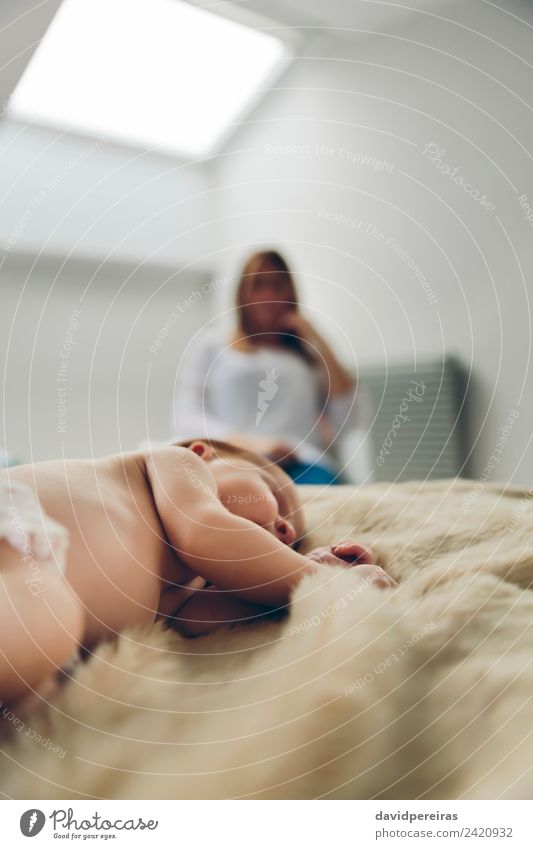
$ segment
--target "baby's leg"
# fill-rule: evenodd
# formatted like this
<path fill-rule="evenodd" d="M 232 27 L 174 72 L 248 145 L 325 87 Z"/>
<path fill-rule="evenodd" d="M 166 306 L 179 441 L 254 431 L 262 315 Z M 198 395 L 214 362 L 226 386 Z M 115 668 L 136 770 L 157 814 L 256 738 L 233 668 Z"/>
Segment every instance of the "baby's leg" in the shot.
<path fill-rule="evenodd" d="M 174 624 L 179 633 L 187 637 L 195 637 L 207 634 L 225 625 L 244 624 L 252 623 L 268 614 L 272 614 L 272 609 L 240 599 L 214 586 L 209 586 L 204 589 L 196 591 L 189 600 L 185 602 L 173 616 L 168 618 L 169 623 Z"/>
<path fill-rule="evenodd" d="M 27 571 L 21 566 L 21 554 L 5 540 L 0 540 L 0 697 L 3 703 L 13 702 L 35 687 L 50 674 L 55 672 L 70 656 L 82 638 L 84 617 L 80 602 L 55 565 L 36 562 L 40 568 L 37 582 L 33 571 L 31 584 L 27 579 Z"/>

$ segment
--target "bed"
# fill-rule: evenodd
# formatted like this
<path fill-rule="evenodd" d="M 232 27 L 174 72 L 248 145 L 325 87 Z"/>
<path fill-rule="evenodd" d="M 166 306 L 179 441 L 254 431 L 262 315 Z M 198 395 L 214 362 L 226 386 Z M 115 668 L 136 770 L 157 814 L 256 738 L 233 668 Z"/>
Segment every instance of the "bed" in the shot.
<path fill-rule="evenodd" d="M 124 632 L 116 642 L 101 645 L 90 660 L 78 664 L 57 695 L 26 718 L 21 728 L 10 717 L 2 723 L 1 790 L 10 798 L 408 798 L 530 798 L 532 793 L 533 639 L 533 492 L 491 483 L 451 480 L 364 487 L 302 488 L 310 547 L 352 538 L 372 545 L 382 565 L 401 583 L 397 590 L 386 592 L 362 586 L 352 569 L 321 568 L 300 583 L 288 617 L 221 631 L 193 642 L 159 626 Z"/>

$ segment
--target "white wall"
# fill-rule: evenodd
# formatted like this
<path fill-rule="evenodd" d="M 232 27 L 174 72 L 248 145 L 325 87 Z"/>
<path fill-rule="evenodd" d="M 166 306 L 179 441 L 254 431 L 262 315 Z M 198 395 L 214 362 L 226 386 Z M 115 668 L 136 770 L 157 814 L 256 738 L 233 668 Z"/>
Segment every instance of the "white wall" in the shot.
<path fill-rule="evenodd" d="M 7 253 L 46 251 L 55 254 L 68 254 L 159 263 L 210 265 L 203 246 L 209 241 L 210 221 L 207 172 L 204 167 L 108 143 L 102 140 L 77 137 L 34 126 L 29 126 L 6 119 L 0 125 L 0 247 Z"/>
<path fill-rule="evenodd" d="M 189 338 L 211 315 L 210 295 L 191 298 L 191 292 L 201 292 L 207 278 L 204 274 L 190 270 L 176 275 L 173 268 L 106 263 L 101 267 L 88 261 L 44 257 L 37 261 L 32 257 L 10 256 L 5 260 L 0 273 L 3 306 L 0 312 L 0 353 L 2 394 L 0 443 L 21 461 L 40 460 L 61 456 L 86 457 L 133 449 L 143 440 L 167 439 L 171 434 L 171 407 L 180 356 Z"/>
<path fill-rule="evenodd" d="M 487 3 L 442 4 L 434 16 L 416 12 L 394 22 L 392 31 L 371 35 L 348 31 L 338 30 L 323 34 L 296 63 L 229 146 L 233 152 L 216 167 L 217 201 L 224 218 L 217 272 L 234 271 L 249 251 L 260 245 L 277 245 L 285 251 L 299 277 L 310 312 L 329 332 L 348 362 L 369 363 L 408 360 L 444 352 L 458 356 L 470 372 L 471 440 L 476 442 L 469 473 L 481 474 L 513 409 L 520 413 L 507 440 L 493 477 L 531 484 L 533 477 L 533 451 L 529 446 L 533 408 L 529 374 L 531 277 L 533 270 L 533 232 L 517 199 L 525 193 L 533 207 L 533 147 L 531 41 L 532 5 L 510 1 L 505 9 L 527 19 L 525 23 Z M 440 158 L 496 206 L 486 210 L 422 154 L 431 141 L 446 151 Z M 381 171 L 349 160 L 350 154 L 387 162 Z M 391 237 L 408 256 L 401 260 L 386 243 Z M 426 288 L 407 263 L 410 257 L 427 279 Z M 342 223 L 341 215 L 361 223 Z"/>
<path fill-rule="evenodd" d="M 0 247 L 9 253 L 32 253 L 73 254 L 103 258 L 111 254 L 113 258 L 167 264 L 193 264 L 209 267 L 209 260 L 204 258 L 204 245 L 209 243 L 209 190 L 205 165 L 188 162 L 110 143 L 103 139 L 89 139 L 13 121 L 9 112 L 9 99 L 60 4 L 60 0 L 19 0 L 15 3 L 3 3 L 0 9 Z"/>
<path fill-rule="evenodd" d="M 0 356 L 2 385 L 0 445 L 25 462 L 59 456 L 91 456 L 134 448 L 140 440 L 170 437 L 173 388 L 181 353 L 192 332 L 211 315 L 210 296 L 201 291 L 211 266 L 210 253 L 216 227 L 211 221 L 208 175 L 205 166 L 16 122 L 6 116 L 6 101 L 59 3 L 51 0 L 38 6 L 34 1 L 19 3 L 19 16 L 0 11 L 0 44 L 5 47 L 0 75 L 0 287 L 2 295 L 0 315 Z M 167 323 L 168 334 L 154 352 L 149 349 Z M 186 302 L 199 290 L 203 297 Z"/>
<path fill-rule="evenodd" d="M 218 298 L 205 295 L 172 325 L 171 340 L 157 356 L 147 353 L 150 341 L 175 307 L 196 291 L 205 275 L 233 273 L 247 253 L 261 244 L 283 247 L 297 272 L 312 316 L 324 326 L 347 362 L 375 363 L 450 352 L 470 368 L 471 439 L 476 445 L 469 472 L 480 475 L 512 410 L 520 411 L 493 476 L 529 484 L 533 476 L 533 459 L 529 448 L 533 403 L 529 390 L 530 308 L 533 238 L 517 197 L 526 194 L 533 207 L 532 68 L 528 65 L 533 19 L 531 3 L 509 0 L 504 11 L 490 4 L 411 0 L 429 13 L 405 11 L 401 4 L 333 3 L 311 9 L 300 0 L 251 0 L 250 7 L 301 29 L 303 54 L 209 168 L 8 122 L 0 121 L 0 242 L 5 258 L 1 272 L 3 345 L 13 330 L 8 356 L 9 384 L 3 413 L 10 426 L 3 439 L 22 457 L 97 453 L 132 446 L 138 438 L 168 436 L 167 412 L 178 352 L 199 325 L 230 304 L 226 285 Z M 56 431 L 55 364 L 71 309 L 101 260 L 105 261 L 80 320 L 79 375 L 68 387 L 78 397 L 61 447 Z M 26 0 L 18 6 L 24 17 L 1 33 L 5 46 L 0 95 L 6 98 L 58 3 L 54 0 L 39 6 Z M 494 212 L 484 209 L 422 155 L 429 141 L 447 150 L 442 158 L 496 204 Z M 157 376 L 146 428 L 136 386 L 153 360 Z M 127 403 L 111 418 L 123 348 L 126 352 Z M 101 337 L 97 333 L 115 293 L 137 264 L 147 262 L 121 294 Z M 91 388 L 91 411 L 87 410 L 88 371 L 93 349 L 100 364 Z M 26 381 L 32 355 L 32 412 L 27 425 Z M 401 260 L 386 243 L 393 238 L 407 256 Z M 61 258 L 73 254 L 80 262 L 71 259 L 55 281 Z M 53 283 L 41 325 L 35 324 Z M 374 170 L 370 159 L 385 161 L 387 168 Z M 14 319 L 17 300 L 24 287 L 23 306 Z M 32 256 L 47 255 L 31 272 Z M 366 164 L 351 162 L 349 156 L 368 157 Z M 148 310 L 146 304 L 161 283 L 161 289 Z M 408 263 L 409 257 L 420 270 L 418 278 Z M 125 344 L 131 327 L 135 342 Z"/>
<path fill-rule="evenodd" d="M 0 126 L 0 285 L 3 297 L 0 313 L 0 361 L 5 367 L 0 444 L 24 461 L 61 456 L 93 456 L 135 448 L 141 439 L 167 439 L 170 435 L 173 387 L 181 353 L 192 332 L 212 314 L 211 297 L 200 289 L 208 278 L 216 228 L 210 208 L 206 169 L 167 158 L 5 121 Z M 68 382 L 60 385 L 56 378 L 71 314 L 81 308 L 73 348 L 68 361 Z M 174 311 L 178 317 L 168 328 L 169 337 L 155 354 L 148 349 Z M 64 388 L 68 415 L 59 423 L 60 388 Z M 182 313 L 179 307 L 199 290 L 202 296 Z"/>

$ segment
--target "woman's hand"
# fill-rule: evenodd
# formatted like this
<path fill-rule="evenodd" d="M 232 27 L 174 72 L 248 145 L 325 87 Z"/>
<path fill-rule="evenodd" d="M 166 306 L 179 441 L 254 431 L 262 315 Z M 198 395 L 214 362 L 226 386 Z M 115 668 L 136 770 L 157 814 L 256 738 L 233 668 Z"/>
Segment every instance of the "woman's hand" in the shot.
<path fill-rule="evenodd" d="M 233 443 L 248 450 L 257 452 L 266 456 L 283 467 L 298 460 L 297 453 L 293 445 L 283 440 L 274 437 L 252 436 L 240 433 L 231 435 L 227 440 Z"/>

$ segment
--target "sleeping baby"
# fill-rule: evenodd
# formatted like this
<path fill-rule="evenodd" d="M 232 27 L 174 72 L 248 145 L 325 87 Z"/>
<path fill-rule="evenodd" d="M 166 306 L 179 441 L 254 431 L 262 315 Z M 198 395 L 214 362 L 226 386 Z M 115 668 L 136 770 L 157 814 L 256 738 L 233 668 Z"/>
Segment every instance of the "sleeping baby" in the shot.
<path fill-rule="evenodd" d="M 0 697 L 5 702 L 19 698 L 63 665 L 78 647 L 89 649 L 128 626 L 167 619 L 187 638 L 204 634 L 223 624 L 250 621 L 287 605 L 298 580 L 318 563 L 333 565 L 357 564 L 356 576 L 386 589 L 395 583 L 377 564 L 370 549 L 350 542 L 300 555 L 295 549 L 304 531 L 296 487 L 280 467 L 260 456 L 225 443 L 196 440 L 189 443 L 108 456 L 98 460 L 59 460 L 15 467 L 0 471 Z"/>

